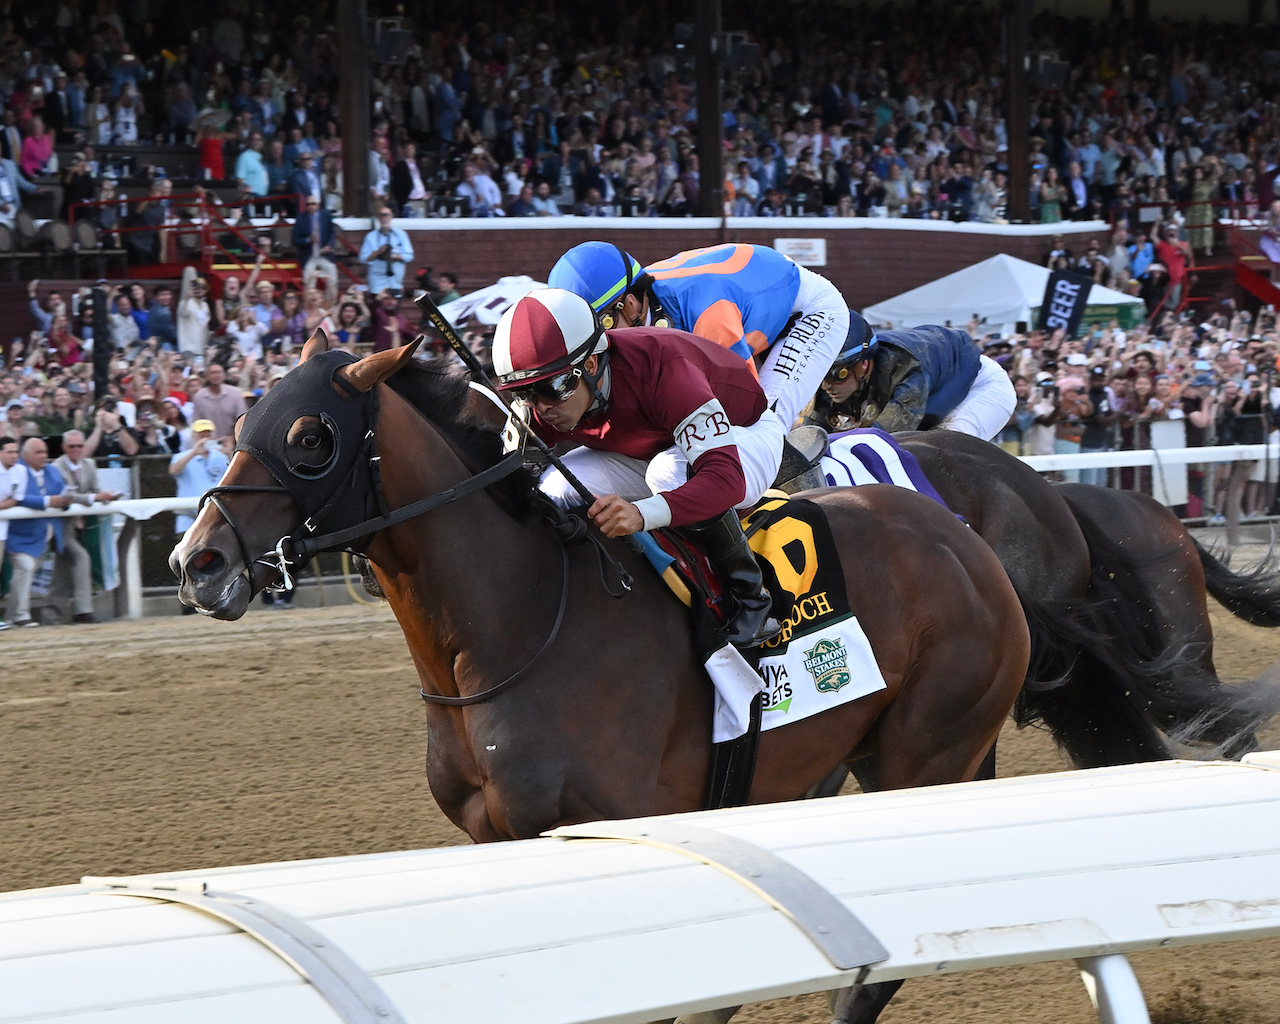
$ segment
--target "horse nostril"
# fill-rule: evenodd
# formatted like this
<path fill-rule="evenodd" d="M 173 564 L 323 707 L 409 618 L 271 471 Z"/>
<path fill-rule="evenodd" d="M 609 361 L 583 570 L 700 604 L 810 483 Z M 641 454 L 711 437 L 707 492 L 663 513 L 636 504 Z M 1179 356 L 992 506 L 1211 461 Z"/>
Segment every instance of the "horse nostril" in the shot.
<path fill-rule="evenodd" d="M 216 574 L 225 564 L 225 558 L 217 551 L 206 547 L 194 554 L 187 562 L 188 576 L 210 576 Z"/>

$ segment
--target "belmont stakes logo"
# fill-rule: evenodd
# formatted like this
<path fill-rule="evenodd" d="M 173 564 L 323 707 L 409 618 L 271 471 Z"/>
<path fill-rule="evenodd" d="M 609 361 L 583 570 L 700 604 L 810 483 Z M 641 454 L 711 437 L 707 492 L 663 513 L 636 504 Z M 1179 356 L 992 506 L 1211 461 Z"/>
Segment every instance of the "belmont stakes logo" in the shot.
<path fill-rule="evenodd" d="M 835 692 L 850 682 L 851 678 L 847 662 L 847 651 L 843 643 L 837 640 L 822 639 L 813 648 L 805 652 L 804 666 L 813 678 L 818 692 Z"/>

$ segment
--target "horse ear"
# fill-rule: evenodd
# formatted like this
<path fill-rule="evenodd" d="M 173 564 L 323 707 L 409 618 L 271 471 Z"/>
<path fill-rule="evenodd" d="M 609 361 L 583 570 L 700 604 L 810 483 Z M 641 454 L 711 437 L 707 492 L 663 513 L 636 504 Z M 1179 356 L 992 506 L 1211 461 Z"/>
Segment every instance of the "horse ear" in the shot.
<path fill-rule="evenodd" d="M 409 363 L 422 339 L 420 337 L 403 346 L 368 355 L 357 361 L 339 368 L 338 373 L 342 376 L 360 392 L 366 392 L 393 375 Z"/>
<path fill-rule="evenodd" d="M 305 344 L 300 357 L 299 365 L 311 357 L 328 351 L 329 345 L 326 333 L 318 327 Z"/>

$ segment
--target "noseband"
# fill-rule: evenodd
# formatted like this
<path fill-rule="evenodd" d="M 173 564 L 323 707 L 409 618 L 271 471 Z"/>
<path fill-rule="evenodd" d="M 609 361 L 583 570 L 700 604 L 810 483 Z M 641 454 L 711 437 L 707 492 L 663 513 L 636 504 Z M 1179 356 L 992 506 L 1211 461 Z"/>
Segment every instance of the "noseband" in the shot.
<path fill-rule="evenodd" d="M 200 508 L 209 501 L 228 524 L 234 534 L 252 587 L 254 566 L 261 564 L 277 571 L 280 581 L 262 588 L 274 592 L 294 589 L 293 572 L 320 552 L 343 550 L 361 553 L 376 533 L 481 490 L 515 472 L 524 460 L 520 451 L 513 452 L 500 462 L 450 488 L 393 511 L 389 509 L 383 491 L 377 449 L 378 387 L 362 393 L 337 371 L 356 359 L 342 350 L 316 354 L 285 377 L 245 415 L 234 451 L 249 453 L 271 473 L 277 484 L 214 486 L 201 497 Z M 252 557 L 241 526 L 221 498 L 232 493 L 274 494 L 288 496 L 304 516 L 298 531 L 280 537 L 272 550 Z M 292 424 L 302 416 L 317 417 L 334 450 L 322 466 L 313 467 L 293 457 L 286 440 Z"/>

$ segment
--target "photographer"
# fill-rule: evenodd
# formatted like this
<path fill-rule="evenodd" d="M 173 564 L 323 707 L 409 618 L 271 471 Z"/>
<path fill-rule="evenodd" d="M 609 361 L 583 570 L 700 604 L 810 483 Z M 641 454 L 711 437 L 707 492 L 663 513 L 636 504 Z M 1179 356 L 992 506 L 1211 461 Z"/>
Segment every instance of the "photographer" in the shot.
<path fill-rule="evenodd" d="M 1209 444 L 1210 435 L 1216 416 L 1217 397 L 1212 376 L 1206 372 L 1201 372 L 1181 387 L 1181 405 L 1186 418 L 1186 447 L 1200 447 Z M 1204 464 L 1188 465 L 1188 517 L 1207 513 L 1205 487 L 1206 468 Z"/>
<path fill-rule="evenodd" d="M 393 212 L 390 206 L 382 205 L 377 212 L 378 226 L 364 237 L 358 260 L 366 266 L 370 294 L 378 294 L 385 290 L 390 290 L 398 297 L 402 291 L 404 274 L 407 265 L 413 258 L 413 247 L 406 233 L 393 224 Z"/>
<path fill-rule="evenodd" d="M 1087 395 L 1085 382 L 1077 377 L 1064 377 L 1058 382 L 1059 390 L 1058 417 L 1054 450 L 1056 454 L 1075 454 L 1080 452 L 1083 435 L 1083 421 L 1093 415 L 1094 407 Z M 1069 470 L 1064 472 L 1063 479 L 1069 482 L 1079 482 L 1081 470 Z"/>
<path fill-rule="evenodd" d="M 128 457 L 136 455 L 140 449 L 136 435 L 124 422 L 118 408 L 117 399 L 109 396 L 101 404 L 94 414 L 94 428 L 86 440 L 84 454 L 85 458 Z"/>
<path fill-rule="evenodd" d="M 1056 424 L 1059 414 L 1059 390 L 1049 373 L 1042 373 L 1037 379 L 1035 392 L 1029 403 L 1029 410 L 1033 417 L 1030 427 L 1026 431 L 1024 444 L 1027 455 L 1050 455 L 1055 453 Z"/>
<path fill-rule="evenodd" d="M 1094 366 L 1090 372 L 1087 398 L 1092 410 L 1083 420 L 1083 429 L 1079 450 L 1083 453 L 1096 453 L 1114 450 L 1114 436 L 1113 427 L 1120 417 L 1114 394 L 1106 383 L 1107 376 L 1105 366 Z M 1107 485 L 1108 471 L 1104 468 L 1087 468 L 1081 471 L 1081 482 L 1101 486 Z"/>

